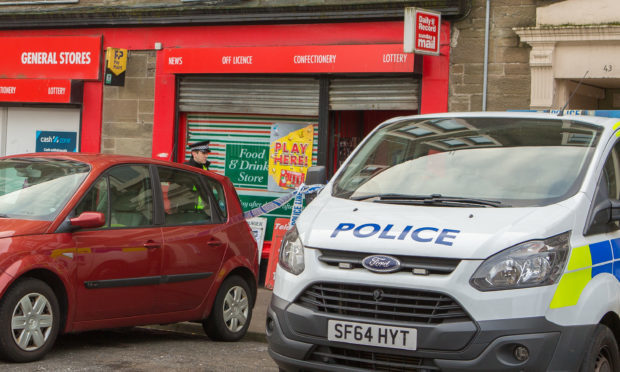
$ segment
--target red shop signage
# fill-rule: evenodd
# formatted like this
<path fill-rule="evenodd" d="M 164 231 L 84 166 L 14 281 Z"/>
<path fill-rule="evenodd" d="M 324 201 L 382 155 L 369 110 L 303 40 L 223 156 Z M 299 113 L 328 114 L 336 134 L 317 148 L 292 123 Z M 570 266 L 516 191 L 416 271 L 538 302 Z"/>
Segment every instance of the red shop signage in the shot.
<path fill-rule="evenodd" d="M 81 99 L 80 95 L 81 91 L 78 87 L 69 80 L 30 79 L 0 79 L 0 102 L 22 102 L 45 103 L 80 103 Z"/>
<path fill-rule="evenodd" d="M 415 11 L 415 31 L 414 44 L 416 53 L 438 55 L 440 46 L 440 37 L 441 13 L 418 9 Z"/>
<path fill-rule="evenodd" d="M 69 79 L 96 80 L 100 78 L 102 46 L 101 36 L 68 36 L 66 37 L 0 37 L 0 48 L 2 55 L 0 59 L 0 78 Z"/>
<path fill-rule="evenodd" d="M 413 72 L 414 66 L 414 54 L 404 53 L 402 44 L 374 44 L 372 45 L 325 45 L 266 47 L 248 47 L 167 49 L 163 50 L 164 62 L 163 73 L 334 73 L 377 72 Z"/>

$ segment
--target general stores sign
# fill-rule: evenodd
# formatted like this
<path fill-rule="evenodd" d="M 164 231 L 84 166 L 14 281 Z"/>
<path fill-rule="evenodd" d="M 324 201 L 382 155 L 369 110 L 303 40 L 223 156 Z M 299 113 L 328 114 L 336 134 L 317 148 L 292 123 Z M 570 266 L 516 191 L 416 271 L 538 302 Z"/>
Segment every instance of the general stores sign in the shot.
<path fill-rule="evenodd" d="M 56 79 L 100 80 L 100 65 L 102 38 L 98 36 L 82 36 L 76 37 L 68 36 L 66 37 L 0 37 L 0 45 L 2 49 L 2 58 L 0 58 L 0 78 L 10 79 L 20 78 L 43 79 L 52 77 Z"/>

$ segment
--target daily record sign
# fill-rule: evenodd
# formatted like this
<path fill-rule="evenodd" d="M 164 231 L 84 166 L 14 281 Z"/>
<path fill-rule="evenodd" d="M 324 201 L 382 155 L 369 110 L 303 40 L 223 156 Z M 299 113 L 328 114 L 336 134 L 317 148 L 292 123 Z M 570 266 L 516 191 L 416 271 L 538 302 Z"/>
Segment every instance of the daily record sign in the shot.
<path fill-rule="evenodd" d="M 422 54 L 439 55 L 440 49 L 440 37 L 441 13 L 412 7 L 405 8 L 404 29 L 404 52 Z"/>

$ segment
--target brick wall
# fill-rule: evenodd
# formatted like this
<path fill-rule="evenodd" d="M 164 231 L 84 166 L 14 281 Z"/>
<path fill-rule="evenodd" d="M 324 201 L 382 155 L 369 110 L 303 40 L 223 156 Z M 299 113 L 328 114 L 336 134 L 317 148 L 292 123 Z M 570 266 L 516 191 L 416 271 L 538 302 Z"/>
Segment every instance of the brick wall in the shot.
<path fill-rule="evenodd" d="M 129 51 L 125 81 L 125 85 L 121 87 L 113 86 L 104 86 L 102 137 L 102 153 L 110 153 L 151 157 L 153 118 L 155 63 L 156 59 L 155 51 Z"/>
<path fill-rule="evenodd" d="M 542 1 L 530 0 L 491 0 L 490 5 L 489 47 L 487 96 L 487 111 L 504 111 L 508 109 L 529 109 L 530 84 L 529 55 L 530 47 L 520 43 L 518 37 L 512 28 L 534 26 L 536 19 L 536 7 Z M 486 0 L 472 0 L 472 8 L 470 14 L 462 20 L 453 23 L 451 46 L 449 111 L 477 111 L 482 109 L 483 89 L 484 37 Z"/>

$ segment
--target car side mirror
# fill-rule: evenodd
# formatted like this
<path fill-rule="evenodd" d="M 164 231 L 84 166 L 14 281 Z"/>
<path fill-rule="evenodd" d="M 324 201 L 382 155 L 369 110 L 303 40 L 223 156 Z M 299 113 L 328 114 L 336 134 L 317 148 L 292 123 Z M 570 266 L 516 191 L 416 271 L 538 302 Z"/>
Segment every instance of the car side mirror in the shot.
<path fill-rule="evenodd" d="M 83 228 L 96 228 L 101 227 L 105 225 L 105 215 L 100 212 L 87 211 L 82 213 L 77 217 L 70 219 L 70 223 L 72 227 Z"/>
<path fill-rule="evenodd" d="M 609 223 L 615 221 L 620 221 L 620 200 L 614 199 L 606 199 L 595 206 L 589 219 L 584 235 L 589 235 L 608 232 Z"/>
<path fill-rule="evenodd" d="M 305 183 L 307 185 L 322 184 L 326 184 L 326 170 L 325 166 L 312 166 L 308 168 L 306 176 Z"/>

